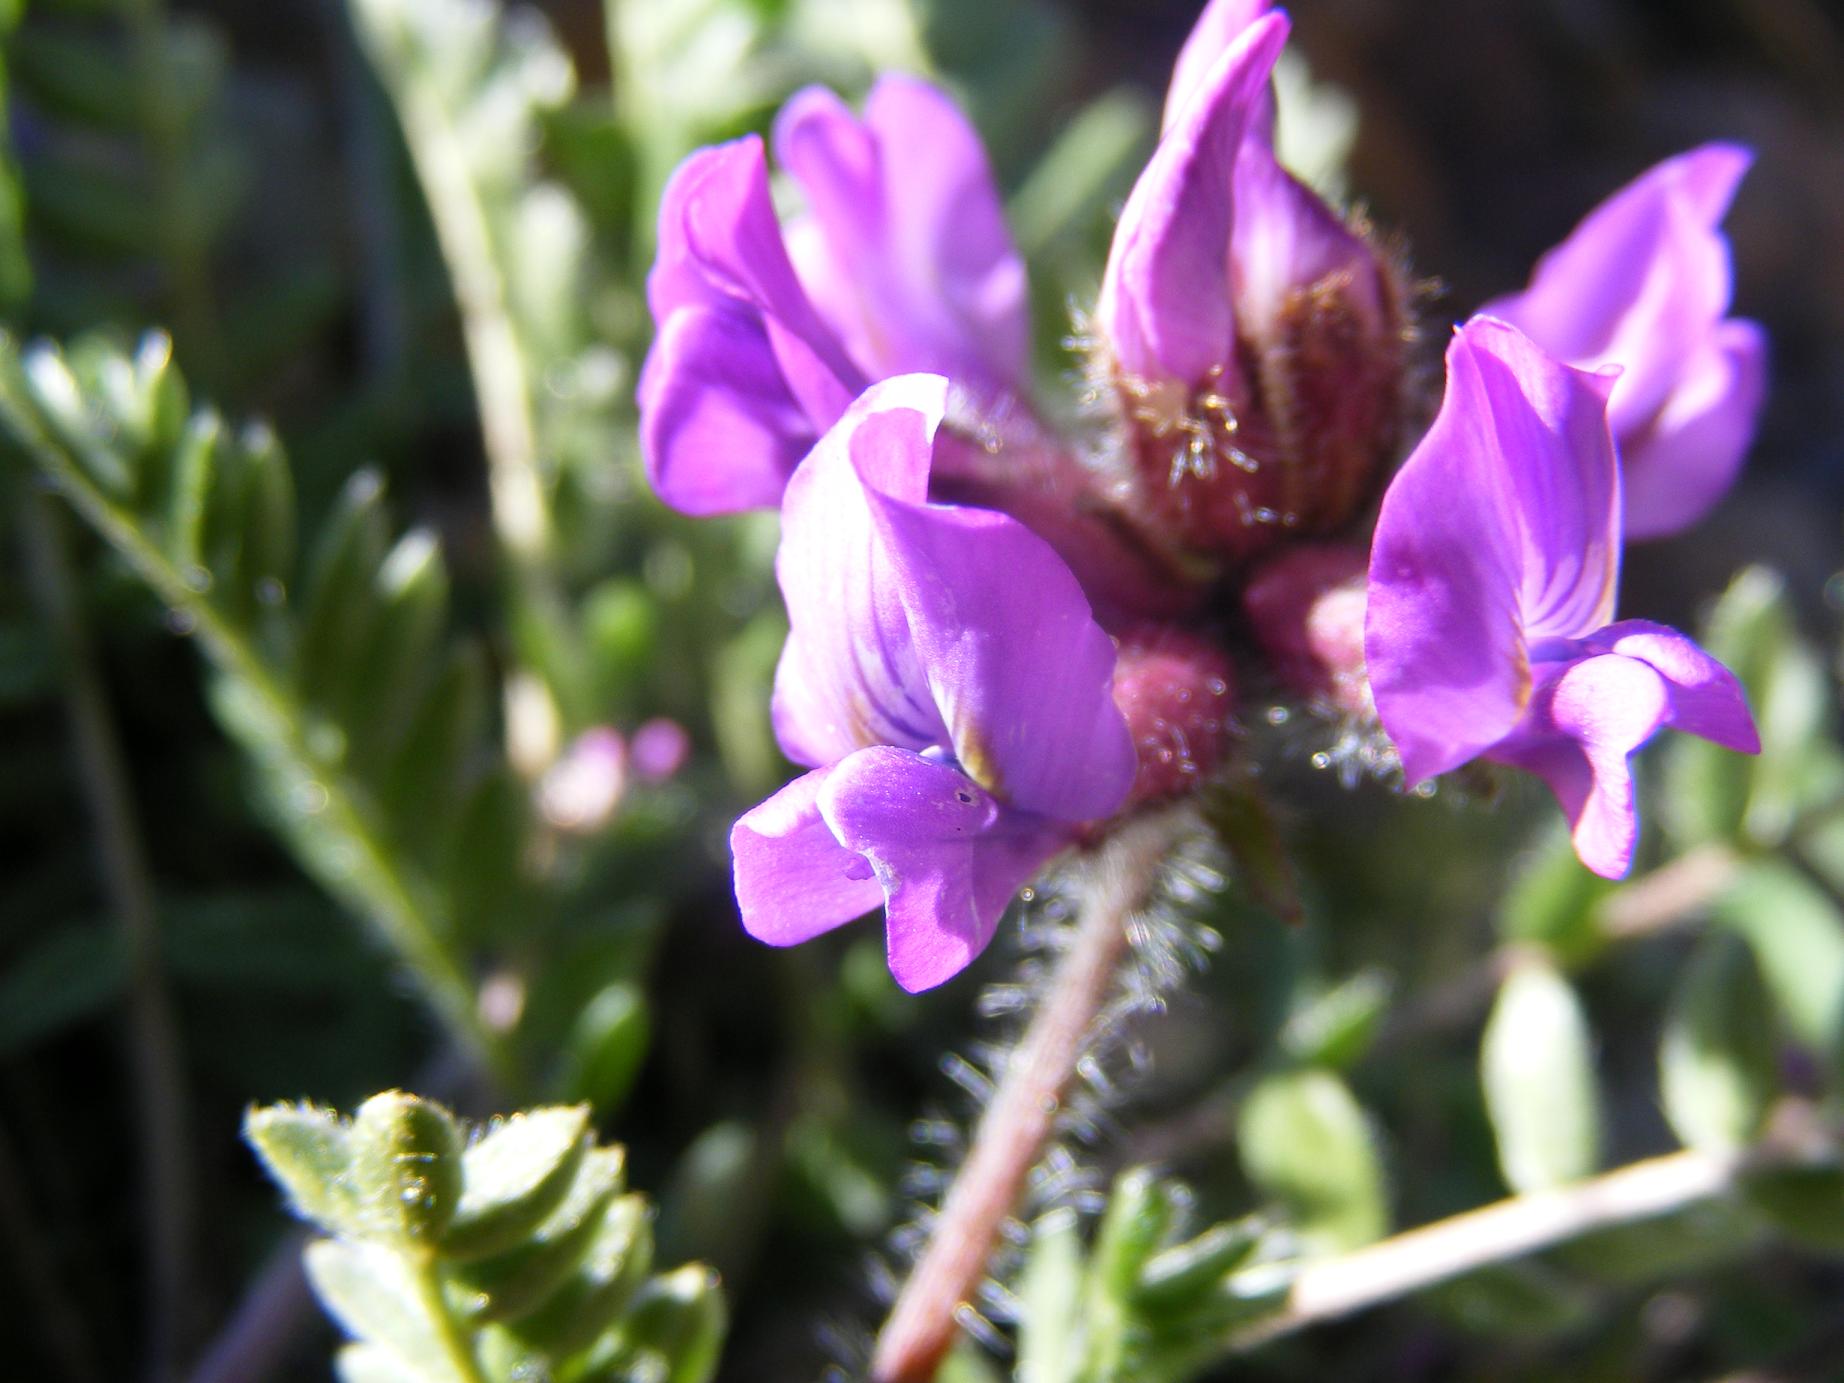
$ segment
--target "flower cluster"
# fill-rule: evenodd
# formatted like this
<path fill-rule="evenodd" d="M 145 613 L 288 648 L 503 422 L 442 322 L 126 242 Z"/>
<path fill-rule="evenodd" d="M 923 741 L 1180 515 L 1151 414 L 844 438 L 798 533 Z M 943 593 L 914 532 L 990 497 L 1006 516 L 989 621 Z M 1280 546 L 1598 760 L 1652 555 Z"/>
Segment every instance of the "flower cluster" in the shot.
<path fill-rule="evenodd" d="M 694 515 L 779 506 L 778 577 L 791 622 L 772 701 L 780 747 L 808 772 L 738 820 L 730 838 L 743 925 L 764 942 L 791 945 L 884 906 L 891 971 L 910 990 L 940 984 L 980 953 L 1015 891 L 1060 850 L 1097 840 L 1120 815 L 1192 793 L 1238 748 L 1231 715 L 1238 683 L 1288 687 L 1371 735 L 1409 786 L 1480 759 L 1540 775 L 1570 818 L 1583 862 L 1609 876 L 1630 867 L 1637 830 L 1629 756 L 1665 725 L 1752 752 L 1755 729 L 1737 681 L 1681 633 L 1613 615 L 1622 541 L 1679 530 L 1708 511 L 1739 469 L 1763 394 L 1765 342 L 1754 324 L 1729 318 L 1730 270 L 1719 224 L 1748 162 L 1742 150 L 1712 145 L 1664 163 L 1610 199 L 1538 265 L 1530 285 L 1457 328 L 1438 416 L 1376 498 L 1405 441 L 1415 329 L 1400 263 L 1278 162 L 1272 74 L 1289 22 L 1262 0 L 1213 0 L 1178 58 L 1158 146 L 1122 210 L 1092 318 L 1095 386 L 1112 408 L 1105 437 L 1062 438 L 1031 401 L 1026 275 L 977 136 L 946 95 L 914 77 L 884 77 L 857 116 L 828 91 L 800 92 L 776 120 L 771 146 L 802 210 L 778 218 L 763 143 L 753 136 L 693 154 L 667 188 L 649 297 L 659 330 L 640 382 L 643 456 L 660 497 Z"/>

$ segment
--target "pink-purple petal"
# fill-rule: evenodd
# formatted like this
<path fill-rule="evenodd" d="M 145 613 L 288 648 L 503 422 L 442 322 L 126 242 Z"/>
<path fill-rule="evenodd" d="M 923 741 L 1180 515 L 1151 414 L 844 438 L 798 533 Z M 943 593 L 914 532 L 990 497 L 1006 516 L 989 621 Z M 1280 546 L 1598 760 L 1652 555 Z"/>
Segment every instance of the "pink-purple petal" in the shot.
<path fill-rule="evenodd" d="M 1234 233 L 1230 243 L 1233 296 L 1245 332 L 1284 321 L 1289 296 L 1333 275 L 1345 275 L 1342 303 L 1369 316 L 1372 330 L 1384 312 L 1375 254 L 1321 198 L 1281 166 L 1265 140 L 1245 138 L 1234 173 Z"/>
<path fill-rule="evenodd" d="M 815 87 L 795 94 L 774 126 L 776 155 L 805 194 L 809 219 L 793 228 L 792 241 L 802 282 L 862 367 L 875 376 L 918 370 L 944 373 L 987 395 L 1021 387 L 1029 348 L 1025 267 L 1007 231 L 994 178 L 977 134 L 947 95 L 917 78 L 893 73 L 880 79 L 871 92 L 861 121 L 831 92 Z"/>
<path fill-rule="evenodd" d="M 855 753 L 831 771 L 820 794 L 820 809 L 836 840 L 869 861 L 885 897 L 888 961 L 892 973 L 902 987 L 914 993 L 938 985 L 960 971 L 984 950 L 1014 893 L 1066 842 L 1058 829 L 1002 805 L 954 767 L 901 749 L 877 746 Z"/>
<path fill-rule="evenodd" d="M 1463 406 L 1483 410 L 1489 420 L 1487 448 L 1471 462 L 1476 484 L 1498 487 L 1509 506 L 1518 541 L 1519 617 L 1527 642 L 1580 637 L 1608 622 L 1613 612 L 1620 556 L 1620 493 L 1618 468 L 1607 422 L 1607 396 L 1615 380 L 1561 364 L 1514 327 L 1488 318 L 1475 318 L 1462 328 L 1448 357 L 1450 388 L 1461 387 Z"/>
<path fill-rule="evenodd" d="M 1127 200 L 1116 230 L 1097 306 L 1097 320 L 1113 345 L 1119 365 L 1127 374 L 1149 379 L 1165 377 L 1193 383 L 1232 363 L 1235 325 L 1230 293 L 1228 248 L 1234 219 L 1231 173 L 1248 127 L 1265 96 L 1270 73 L 1289 29 L 1285 16 L 1276 12 L 1247 27 L 1214 62 L 1175 124 L 1166 132 Z"/>
<path fill-rule="evenodd" d="M 1161 128 L 1167 131 L 1178 121 L 1186 105 L 1202 88 L 1215 62 L 1249 27 L 1268 13 L 1272 7 L 1272 0 L 1210 0 L 1194 25 L 1175 62 L 1164 105 Z"/>
<path fill-rule="evenodd" d="M 788 390 L 786 379 L 760 320 L 728 306 L 689 306 L 676 311 L 663 322 L 645 365 L 638 392 L 641 421 L 641 451 L 653 490 L 670 506 L 698 517 L 777 505 L 786 483 L 805 451 L 812 433 L 808 416 Z"/>
<path fill-rule="evenodd" d="M 828 767 L 801 776 L 739 819 L 731 831 L 735 891 L 744 928 L 755 939 L 777 946 L 796 945 L 866 914 L 881 903 L 884 893 L 865 857 L 841 845 L 822 817 L 819 797 L 833 770 Z"/>
<path fill-rule="evenodd" d="M 1605 383 L 1548 360 L 1512 327 L 1476 318 L 1458 331 L 1448 349 L 1448 385 L 1437 419 L 1387 489 L 1372 542 L 1365 633 L 1366 665 L 1380 720 L 1397 747 L 1410 785 L 1462 764 L 1506 736 L 1518 722 L 1530 695 L 1530 644 L 1534 639 L 1576 637 L 1605 621 L 1591 616 L 1611 608 L 1617 494 L 1604 418 Z M 1585 443 L 1603 475 L 1584 465 L 1574 449 Z M 1598 432 L 1591 426 L 1597 402 L 1602 410 Z"/>
<path fill-rule="evenodd" d="M 783 530 L 776 566 L 791 628 L 776 674 L 772 713 L 778 740 L 790 758 L 812 766 L 832 762 L 870 744 L 890 744 L 918 751 L 945 741 L 946 731 L 915 650 L 900 574 L 892 566 L 870 509 L 869 485 L 892 498 L 918 502 L 925 496 L 934 435 L 946 404 L 946 380 L 911 374 L 873 385 L 815 447 L 790 480 L 783 503 Z"/>
<path fill-rule="evenodd" d="M 1669 627 L 1642 620 L 1626 620 L 1607 627 L 1584 641 L 1590 650 L 1605 650 L 1645 662 L 1665 681 L 1671 704 L 1669 723 L 1671 727 L 1739 752 L 1751 754 L 1760 752 L 1760 740 L 1745 693 L 1736 676 L 1689 637 Z"/>
<path fill-rule="evenodd" d="M 1570 664 L 1533 699 L 1529 726 L 1491 756 L 1542 776 L 1570 821 L 1572 841 L 1583 864 L 1604 877 L 1621 878 L 1630 868 L 1638 831 L 1636 795 L 1629 757 L 1668 720 L 1671 705 L 1664 679 L 1646 662 L 1606 653 Z"/>
<path fill-rule="evenodd" d="M 863 377 L 805 296 L 787 256 L 769 192 L 761 141 L 751 136 L 695 152 L 674 172 L 661 203 L 658 255 L 648 280 L 648 300 L 659 331 L 641 374 L 642 452 L 650 474 L 669 477 L 668 503 L 699 505 L 692 512 L 711 513 L 775 502 L 779 495 L 763 478 L 784 475 L 862 386 Z"/>
<path fill-rule="evenodd" d="M 1087 601 L 1071 572 L 1048 544 L 1015 519 L 991 510 L 907 503 L 872 492 L 871 507 L 906 606 L 917 659 L 945 722 L 954 754 L 969 776 L 1017 807 L 1074 822 L 1102 817 L 1119 807 L 1134 779 L 1135 752 L 1124 720 L 1112 697 L 1115 647 L 1094 621 Z"/>
<path fill-rule="evenodd" d="M 1645 429 L 1621 444 L 1626 536 L 1646 539 L 1678 532 L 1701 520 L 1731 488 L 1753 439 L 1766 390 L 1767 348 L 1765 332 L 1754 322 L 1734 318 L 1718 324 L 1701 351 L 1686 364 L 1671 395 Z"/>
<path fill-rule="evenodd" d="M 1753 157 L 1739 146 L 1712 143 L 1659 164 L 1593 210 L 1564 241 L 1540 260 L 1525 291 L 1489 303 L 1484 311 L 1512 322 L 1552 353 L 1581 368 L 1617 365 L 1624 371 L 1611 396 L 1610 422 L 1626 465 L 1651 474 L 1635 477 L 1627 530 L 1642 537 L 1674 531 L 1701 516 L 1738 467 L 1749 440 L 1763 385 L 1761 341 L 1724 320 L 1733 293 L 1729 244 L 1718 228 Z"/>

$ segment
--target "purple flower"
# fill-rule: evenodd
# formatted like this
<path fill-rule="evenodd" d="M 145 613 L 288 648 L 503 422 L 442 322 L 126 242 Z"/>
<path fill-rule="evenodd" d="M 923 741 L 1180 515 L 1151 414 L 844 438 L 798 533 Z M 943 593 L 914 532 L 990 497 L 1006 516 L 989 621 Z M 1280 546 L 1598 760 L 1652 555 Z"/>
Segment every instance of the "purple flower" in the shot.
<path fill-rule="evenodd" d="M 1025 269 L 1003 225 L 998 194 L 977 136 L 945 95 L 913 77 L 886 76 L 873 87 L 861 122 L 832 94 L 814 87 L 794 96 L 775 125 L 776 154 L 809 208 L 784 234 L 771 201 L 763 144 L 754 136 L 697 151 L 673 174 L 662 199 L 658 254 L 647 289 L 658 332 L 638 387 L 642 452 L 653 486 L 669 504 L 700 516 L 773 505 L 802 456 L 870 381 L 917 369 L 948 373 L 971 397 L 985 402 L 1023 387 L 1028 341 Z"/>
<path fill-rule="evenodd" d="M 1366 497 L 1379 459 L 1393 447 L 1399 410 L 1403 307 L 1391 267 L 1331 207 L 1279 165 L 1273 148 L 1271 71 L 1289 32 L 1285 15 L 1243 0 L 1210 6 L 1181 54 L 1168 100 L 1166 129 L 1121 213 L 1095 312 L 1136 438 L 1147 500 L 1164 511 L 1158 524 L 1191 548 L 1245 557 L 1283 531 L 1326 532 L 1345 522 Z"/>
<path fill-rule="evenodd" d="M 1272 0 L 1210 0 L 1194 25 L 1174 65 L 1162 113 L 1162 130 L 1169 130 L 1177 121 L 1185 106 L 1203 85 L 1217 61 L 1246 30 L 1272 10 Z M 1266 110 L 1258 114 L 1258 130 L 1264 138 L 1269 135 L 1265 125 L 1272 120 L 1272 94 L 1266 98 Z"/>
<path fill-rule="evenodd" d="M 946 406 L 947 382 L 938 377 L 911 374 L 874 385 L 818 443 L 786 488 L 777 570 L 792 629 L 776 677 L 773 712 L 778 739 L 789 758 L 815 768 L 739 819 L 731 834 L 737 896 L 746 930 L 771 945 L 797 944 L 885 903 L 889 968 L 913 992 L 944 982 L 980 954 L 1014 892 L 1087 821 L 1107 816 L 1122 803 L 1135 773 L 1134 747 L 1110 691 L 1116 654 L 1070 572 L 1044 541 L 1008 515 L 925 501 L 933 441 Z"/>
<path fill-rule="evenodd" d="M 1730 487 L 1753 436 L 1765 389 L 1766 336 L 1756 323 L 1728 317 L 1733 281 L 1728 243 L 1718 227 L 1753 156 L 1735 145 L 1710 144 L 1661 163 L 1597 207 L 1537 265 L 1526 291 L 1489 303 L 1484 311 L 1514 324 L 1551 353 L 1583 369 L 1615 364 L 1624 368 L 1613 390 L 1609 415 L 1623 465 L 1627 536 L 1648 538 L 1677 532 L 1700 519 Z"/>
<path fill-rule="evenodd" d="M 861 368 L 874 378 L 919 371 L 948 375 L 957 386 L 986 398 L 1023 392 L 1029 361 L 1028 285 L 1024 265 L 1006 227 L 994 177 L 977 134 L 947 95 L 915 77 L 889 73 L 870 92 L 860 121 L 832 91 L 814 86 L 794 95 L 777 117 L 773 130 L 776 158 L 802 190 L 807 212 L 787 225 L 788 245 L 802 284 Z"/>
<path fill-rule="evenodd" d="M 1364 654 L 1378 716 L 1397 748 L 1410 787 L 1480 756 L 1521 767 L 1545 779 L 1572 823 L 1576 853 L 1595 872 L 1618 878 L 1630 867 L 1638 825 L 1628 757 L 1659 729 L 1670 725 L 1744 753 L 1760 746 L 1742 689 L 1732 675 L 1682 634 L 1644 621 L 1612 622 L 1620 552 L 1620 479 L 1607 417 L 1613 374 L 1591 374 L 1557 362 L 1510 324 L 1478 316 L 1459 329 L 1449 349 L 1447 391 L 1437 419 L 1385 493 L 1370 560 Z"/>

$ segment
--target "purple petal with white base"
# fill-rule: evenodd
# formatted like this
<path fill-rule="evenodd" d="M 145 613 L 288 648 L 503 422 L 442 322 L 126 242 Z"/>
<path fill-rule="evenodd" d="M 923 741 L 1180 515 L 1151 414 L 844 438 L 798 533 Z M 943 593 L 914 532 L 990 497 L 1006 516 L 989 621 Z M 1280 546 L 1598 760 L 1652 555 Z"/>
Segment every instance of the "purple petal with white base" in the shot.
<path fill-rule="evenodd" d="M 807 203 L 807 217 L 788 226 L 789 243 L 802 283 L 859 365 L 874 377 L 912 371 L 937 371 L 984 395 L 1021 390 L 1027 366 L 1029 330 L 1026 270 L 1004 222 L 999 194 L 979 136 L 947 95 L 917 78 L 895 74 L 882 77 L 869 94 L 861 120 L 831 91 L 816 86 L 795 94 L 775 121 L 774 146 L 777 159 L 799 185 Z"/>
<path fill-rule="evenodd" d="M 1112 696 L 1113 646 L 1095 623 L 1078 584 L 1051 549 L 1017 521 L 998 513 L 927 503 L 928 470 L 948 391 L 945 379 L 917 374 L 875 384 L 816 446 L 787 486 L 778 569 L 791 629 L 777 674 L 773 709 L 777 735 L 788 756 L 817 769 L 741 820 L 733 833 L 739 902 L 750 934 L 780 944 L 806 939 L 864 909 L 871 877 L 886 902 L 890 960 L 899 982 L 912 989 L 938 984 L 978 954 L 1017 887 L 1075 836 L 1077 826 L 1119 808 L 1136 770 L 1133 745 Z"/>
<path fill-rule="evenodd" d="M 1366 663 L 1379 720 L 1396 745 L 1410 786 L 1479 756 L 1512 764 L 1544 777 L 1572 822 L 1576 851 L 1590 868 L 1614 878 L 1629 868 L 1638 829 L 1629 757 L 1659 729 L 1671 725 L 1745 753 L 1759 750 L 1744 694 L 1732 675 L 1682 634 L 1641 620 L 1610 624 L 1617 573 L 1620 502 L 1618 469 L 1606 416 L 1611 374 L 1590 374 L 1553 360 L 1513 326 L 1477 317 L 1458 330 L 1448 353 L 1448 388 L 1436 421 L 1386 492 L 1372 548 L 1365 636 Z"/>
<path fill-rule="evenodd" d="M 1483 311 L 1516 324 L 1549 351 L 1577 367 L 1621 366 L 1624 372 L 1611 398 L 1610 419 L 1628 477 L 1627 534 L 1655 537 L 1684 528 L 1707 512 L 1732 481 L 1750 441 L 1764 390 L 1765 340 L 1752 324 L 1725 319 L 1732 297 L 1730 246 L 1718 228 L 1753 157 L 1740 146 L 1712 143 L 1657 165 L 1592 211 L 1565 240 L 1540 260 L 1525 291 L 1489 303 Z"/>

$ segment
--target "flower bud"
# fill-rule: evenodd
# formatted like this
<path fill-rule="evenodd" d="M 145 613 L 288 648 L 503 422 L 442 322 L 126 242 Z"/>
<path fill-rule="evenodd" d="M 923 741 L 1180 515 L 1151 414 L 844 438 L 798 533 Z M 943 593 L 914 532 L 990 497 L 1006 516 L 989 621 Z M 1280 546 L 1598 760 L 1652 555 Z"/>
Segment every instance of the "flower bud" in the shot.
<path fill-rule="evenodd" d="M 626 792 L 629 778 L 629 749 L 619 732 L 610 727 L 596 727 L 579 736 L 540 779 L 536 795 L 540 812 L 550 824 L 568 833 L 584 835 L 597 831 L 612 818 Z"/>
<path fill-rule="evenodd" d="M 1361 508 L 1398 434 L 1407 319 L 1400 273 L 1388 256 L 1277 163 L 1268 120 L 1269 73 L 1286 32 L 1284 18 L 1274 13 L 1245 28 L 1185 99 L 1122 213 L 1097 309 L 1106 372 L 1128 430 L 1127 456 L 1140 522 L 1183 556 L 1233 563 L 1257 555 L 1285 536 L 1333 533 Z"/>
<path fill-rule="evenodd" d="M 1126 719 L 1138 757 L 1137 773 L 1127 804 L 1131 806 L 1178 797 L 1198 787 L 1221 762 L 1232 740 L 1233 683 L 1229 659 L 1219 648 L 1194 635 L 1167 628 L 1149 628 L 1129 634 L 1121 639 L 1114 680 L 1114 700 Z"/>
<path fill-rule="evenodd" d="M 1366 555 L 1361 549 L 1331 545 L 1311 545 L 1290 550 L 1260 567 L 1242 596 L 1253 631 L 1276 677 L 1289 692 L 1347 714 L 1367 718 L 1373 715 L 1364 659 L 1364 625 L 1366 602 Z"/>

